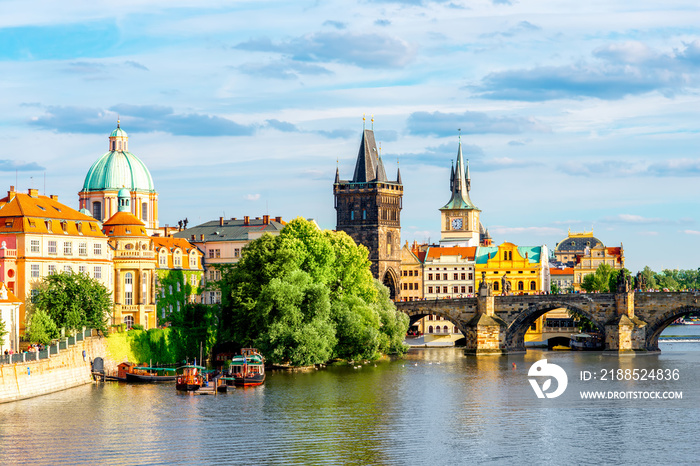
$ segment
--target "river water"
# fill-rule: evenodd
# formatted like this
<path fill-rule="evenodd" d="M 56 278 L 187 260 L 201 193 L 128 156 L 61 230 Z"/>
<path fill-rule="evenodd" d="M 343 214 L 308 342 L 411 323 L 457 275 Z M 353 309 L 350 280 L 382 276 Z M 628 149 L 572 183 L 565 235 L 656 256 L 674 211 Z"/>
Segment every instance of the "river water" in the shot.
<path fill-rule="evenodd" d="M 353 464 L 459 464 L 478 463 L 659 464 L 700 462 L 696 441 L 700 426 L 700 342 L 661 342 L 662 354 L 623 358 L 596 353 L 548 352 L 540 349 L 505 357 L 467 357 L 457 348 L 411 350 L 404 359 L 365 364 L 360 367 L 333 367 L 305 373 L 269 373 L 265 385 L 214 396 L 176 394 L 173 385 L 131 385 L 116 383 L 90 385 L 24 401 L 0 405 L 0 457 L 2 464 Z M 528 368 L 542 357 L 560 366 L 567 374 L 569 386 L 557 399 L 538 399 L 528 379 Z M 679 380 L 617 381 L 581 380 L 581 371 L 602 375 L 602 370 L 678 370 Z M 664 400 L 636 399 L 581 400 L 580 391 L 682 392 L 682 399 Z M 665 334 L 700 336 L 700 326 L 670 327 Z"/>

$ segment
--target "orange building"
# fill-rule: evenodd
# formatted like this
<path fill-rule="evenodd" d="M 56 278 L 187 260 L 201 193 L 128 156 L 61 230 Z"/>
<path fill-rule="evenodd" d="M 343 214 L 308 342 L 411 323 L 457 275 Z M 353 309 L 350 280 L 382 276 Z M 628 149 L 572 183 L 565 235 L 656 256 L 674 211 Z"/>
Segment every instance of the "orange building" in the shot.
<path fill-rule="evenodd" d="M 39 291 L 34 287 L 46 276 L 58 272 L 84 273 L 100 281 L 111 293 L 112 287 L 112 255 L 106 238 L 95 219 L 58 202 L 57 196 L 40 196 L 37 189 L 29 189 L 27 194 L 15 192 L 12 185 L 7 196 L 0 200 L 0 272 L 7 287 L 22 303 L 19 317 L 20 333 L 24 332 L 26 316 L 25 303 Z"/>

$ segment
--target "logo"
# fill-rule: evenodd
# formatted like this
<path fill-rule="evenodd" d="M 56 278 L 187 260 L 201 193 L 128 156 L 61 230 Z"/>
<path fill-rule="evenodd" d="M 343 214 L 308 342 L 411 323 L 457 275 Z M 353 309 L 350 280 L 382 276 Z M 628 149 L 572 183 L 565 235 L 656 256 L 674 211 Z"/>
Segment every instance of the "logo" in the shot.
<path fill-rule="evenodd" d="M 537 379 L 528 379 L 538 398 L 555 398 L 564 393 L 568 383 L 568 378 L 566 372 L 558 365 L 551 363 L 547 363 L 547 359 L 541 359 L 533 364 L 528 371 L 528 376 L 541 377 L 548 377 L 540 386 Z M 552 377 L 557 383 L 556 390 L 548 392 L 551 387 Z"/>

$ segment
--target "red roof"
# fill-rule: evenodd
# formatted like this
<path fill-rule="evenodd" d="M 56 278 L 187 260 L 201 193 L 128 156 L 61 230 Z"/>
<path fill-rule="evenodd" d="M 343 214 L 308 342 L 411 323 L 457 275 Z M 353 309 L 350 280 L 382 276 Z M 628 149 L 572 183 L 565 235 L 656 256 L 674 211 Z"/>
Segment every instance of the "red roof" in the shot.
<path fill-rule="evenodd" d="M 566 268 L 562 269 L 556 268 L 550 268 L 550 275 L 573 275 L 573 268 Z"/>
<path fill-rule="evenodd" d="M 426 259 L 433 259 L 441 257 L 443 255 L 452 256 L 456 256 L 458 255 L 462 257 L 462 259 L 473 260 L 475 259 L 477 247 L 466 247 L 454 246 L 452 247 L 432 247 L 428 249 L 428 254 Z"/>

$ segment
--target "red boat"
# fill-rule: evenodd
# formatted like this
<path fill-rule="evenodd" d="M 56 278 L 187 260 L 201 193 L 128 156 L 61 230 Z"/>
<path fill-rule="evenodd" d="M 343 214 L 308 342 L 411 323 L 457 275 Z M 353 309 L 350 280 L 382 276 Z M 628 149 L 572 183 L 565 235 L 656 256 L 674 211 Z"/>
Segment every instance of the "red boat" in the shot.
<path fill-rule="evenodd" d="M 236 386 L 252 386 L 261 385 L 265 379 L 264 358 L 255 348 L 243 348 L 240 355 L 234 357 L 229 368 L 230 381 Z"/>

